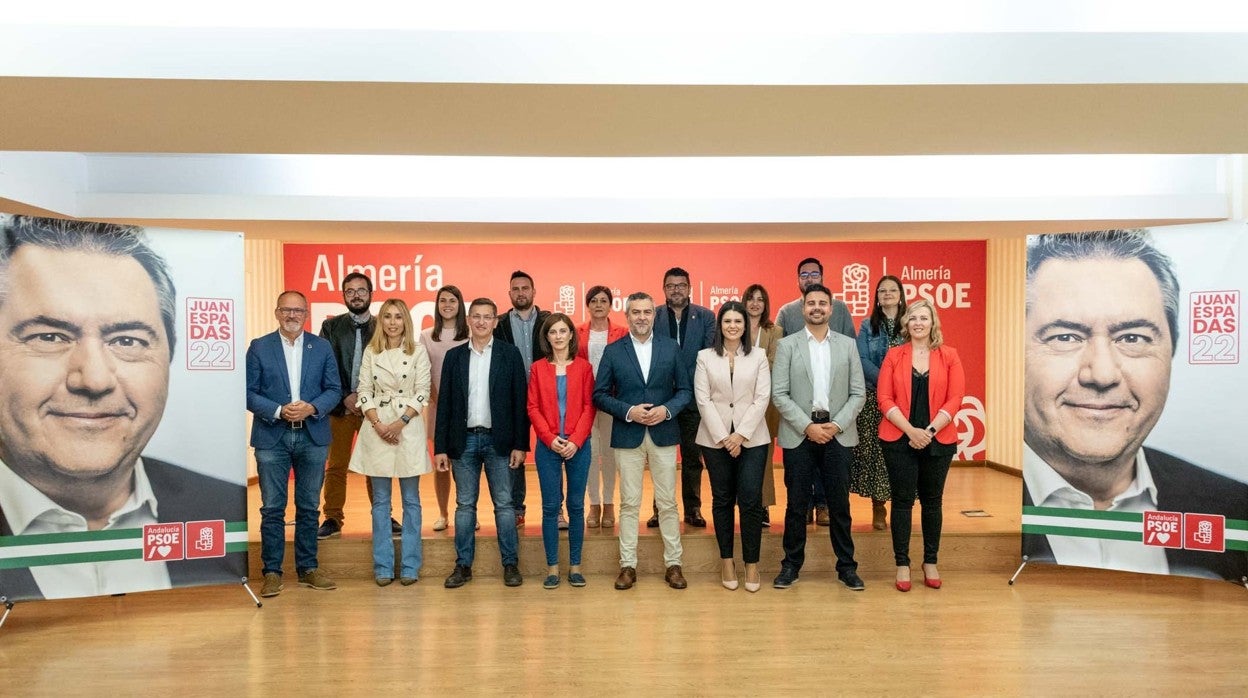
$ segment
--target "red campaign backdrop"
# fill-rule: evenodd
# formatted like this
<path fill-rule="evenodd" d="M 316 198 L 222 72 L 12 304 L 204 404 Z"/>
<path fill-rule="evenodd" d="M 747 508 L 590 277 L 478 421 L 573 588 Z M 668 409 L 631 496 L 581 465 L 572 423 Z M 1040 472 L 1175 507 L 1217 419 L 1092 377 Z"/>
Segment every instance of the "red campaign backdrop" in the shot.
<path fill-rule="evenodd" d="M 968 396 L 958 417 L 961 442 L 958 459 L 984 458 L 985 241 L 947 242 L 703 243 L 457 244 L 289 244 L 284 247 L 285 287 L 307 293 L 311 308 L 309 329 L 317 333 L 324 319 L 345 311 L 340 292 L 341 278 L 352 271 L 361 271 L 374 280 L 374 311 L 386 298 L 397 297 L 407 302 L 419 327 L 431 326 L 436 290 L 444 284 L 458 285 L 467 301 L 482 296 L 493 298 L 502 312 L 509 308 L 508 291 L 510 272 L 521 268 L 534 278 L 538 307 L 568 313 L 578 324 L 585 321 L 584 294 L 593 285 L 609 286 L 617 299 L 613 321 L 623 323 L 622 298 L 635 290 L 647 291 L 662 303 L 662 274 L 675 265 L 690 272 L 692 301 L 714 310 L 725 300 L 738 299 L 748 285 L 759 282 L 770 292 L 773 321 L 779 306 L 797 297 L 796 266 L 805 257 L 818 257 L 825 266 L 824 284 L 849 305 L 856 327 L 869 312 L 875 282 L 885 273 L 901 277 L 907 298 L 928 297 L 937 305 L 947 342 L 959 350 L 967 372 Z"/>

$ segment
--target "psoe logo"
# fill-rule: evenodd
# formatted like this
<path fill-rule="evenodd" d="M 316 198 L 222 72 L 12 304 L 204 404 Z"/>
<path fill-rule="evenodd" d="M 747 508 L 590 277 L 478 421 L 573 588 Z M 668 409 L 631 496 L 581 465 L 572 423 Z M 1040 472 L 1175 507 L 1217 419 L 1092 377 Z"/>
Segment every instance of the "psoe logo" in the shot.
<path fill-rule="evenodd" d="M 1183 548 L 1182 521 L 1182 514 L 1178 512 L 1145 511 L 1143 521 L 1143 545 L 1168 548 Z"/>
<path fill-rule="evenodd" d="M 225 520 L 215 520 L 213 521 L 195 521 L 186 523 L 186 559 L 216 558 L 224 557 L 226 553 L 225 538 Z"/>
<path fill-rule="evenodd" d="M 1225 552 L 1225 516 L 1197 513 L 1185 513 L 1184 518 L 1184 549 L 1212 552 Z"/>
<path fill-rule="evenodd" d="M 162 562 L 182 560 L 184 556 L 184 527 L 182 523 L 163 523 L 159 524 L 148 524 L 143 527 L 143 560 L 151 562 Z"/>

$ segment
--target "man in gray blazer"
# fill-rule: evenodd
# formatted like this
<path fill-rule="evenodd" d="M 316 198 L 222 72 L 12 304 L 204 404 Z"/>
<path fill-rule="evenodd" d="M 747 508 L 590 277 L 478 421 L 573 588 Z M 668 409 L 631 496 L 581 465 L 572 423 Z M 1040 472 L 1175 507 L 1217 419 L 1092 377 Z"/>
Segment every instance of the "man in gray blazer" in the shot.
<path fill-rule="evenodd" d="M 779 445 L 784 449 L 785 481 L 788 494 L 783 541 L 785 556 L 773 586 L 783 590 L 797 581 L 803 563 L 806 534 L 805 522 L 813 480 L 817 478 L 825 485 L 831 517 L 830 534 L 839 580 L 853 591 L 865 588 L 856 571 L 849 504 L 850 467 L 858 437 L 855 420 L 865 401 L 865 381 L 855 341 L 829 329 L 828 323 L 833 310 L 831 291 L 820 284 L 811 284 L 803 292 L 804 331 L 786 337 L 779 342 L 772 377 L 773 402 L 782 416 L 778 432 Z"/>

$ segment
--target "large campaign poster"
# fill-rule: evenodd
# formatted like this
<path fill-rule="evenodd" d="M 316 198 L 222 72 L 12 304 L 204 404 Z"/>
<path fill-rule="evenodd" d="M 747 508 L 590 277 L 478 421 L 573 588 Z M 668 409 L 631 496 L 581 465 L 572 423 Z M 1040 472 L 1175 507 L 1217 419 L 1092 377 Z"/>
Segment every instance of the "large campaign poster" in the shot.
<path fill-rule="evenodd" d="M 1248 226 L 1242 221 L 1161 228 L 1034 236 L 1028 243 L 1025 358 L 1023 552 L 1029 560 L 1150 573 L 1242 580 L 1248 573 L 1248 469 L 1239 444 L 1248 371 L 1242 359 L 1242 294 L 1248 266 Z"/>
<path fill-rule="evenodd" d="M 611 288 L 614 298 L 612 323 L 623 324 L 623 301 L 630 292 L 646 291 L 662 304 L 664 271 L 677 266 L 690 273 L 691 301 L 715 311 L 726 300 L 738 300 L 750 284 L 761 283 L 770 295 L 772 320 L 781 306 L 799 296 L 797 266 L 803 258 L 816 257 L 824 266 L 823 283 L 850 307 L 856 328 L 870 312 L 876 282 L 887 273 L 901 278 L 907 299 L 928 298 L 937 306 L 948 343 L 959 350 L 967 370 L 967 395 L 959 415 L 959 460 L 984 459 L 984 319 L 986 244 L 982 241 L 930 242 L 710 243 L 531 243 L 289 244 L 284 247 L 285 287 L 305 292 L 310 302 L 310 331 L 317 332 L 324 319 L 347 311 L 340 290 L 342 277 L 357 270 L 374 280 L 373 310 L 390 297 L 402 298 L 412 309 L 414 323 L 421 328 L 431 326 L 437 289 L 446 284 L 458 286 L 467 302 L 476 297 L 492 297 L 502 313 L 508 309 L 509 275 L 521 269 L 533 277 L 538 308 L 566 313 L 577 323 L 588 322 L 584 293 L 597 284 Z"/>
<path fill-rule="evenodd" d="M 81 597 L 240 581 L 246 570 L 245 366 L 243 360 L 243 244 L 241 234 L 160 229 L 0 214 L 0 596 L 13 600 Z"/>

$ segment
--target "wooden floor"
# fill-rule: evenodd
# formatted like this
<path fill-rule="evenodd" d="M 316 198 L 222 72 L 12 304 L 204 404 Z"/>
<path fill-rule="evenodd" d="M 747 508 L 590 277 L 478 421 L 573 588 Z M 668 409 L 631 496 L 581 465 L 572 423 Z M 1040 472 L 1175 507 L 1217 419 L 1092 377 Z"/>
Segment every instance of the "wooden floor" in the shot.
<path fill-rule="evenodd" d="M 449 533 L 429 533 L 436 510 L 431 482 L 421 482 L 426 520 L 426 565 L 418 585 L 379 588 L 371 581 L 366 502 L 361 481 L 350 481 L 346 536 L 321 543 L 322 565 L 340 581 L 338 591 L 318 592 L 298 586 L 288 573 L 286 590 L 257 609 L 241 587 L 211 587 L 103 598 L 18 604 L 0 633 L 1 695 L 359 695 L 411 690 L 423 694 L 686 695 L 1100 695 L 1109 694 L 1248 695 L 1248 590 L 1228 583 L 1047 566 L 1026 568 L 1015 587 L 1006 583 L 1018 560 L 1019 479 L 982 468 L 956 468 L 947 487 L 942 590 L 894 591 L 887 532 L 869 531 L 869 502 L 854 498 L 855 535 L 866 592 L 854 593 L 835 583 L 825 529 L 810 528 L 811 561 L 792 590 L 728 591 L 719 586 L 714 538 L 708 528 L 685 531 L 687 590 L 666 589 L 654 562 L 662 544 L 645 528 L 638 587 L 625 593 L 613 590 L 615 533 L 591 531 L 586 543 L 587 588 L 544 590 L 539 583 L 544 570 L 537 514 L 522 536 L 523 587 L 507 588 L 501 583 L 488 515 L 479 542 L 477 577 L 463 589 L 445 590 L 440 583 L 454 557 Z M 780 524 L 764 537 L 764 580 L 776 574 Z M 986 509 L 991 518 L 963 518 L 962 509 Z M 538 499 L 535 479 L 529 486 L 534 508 Z"/>

